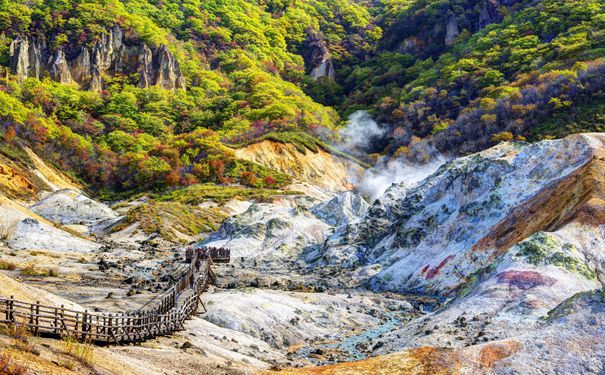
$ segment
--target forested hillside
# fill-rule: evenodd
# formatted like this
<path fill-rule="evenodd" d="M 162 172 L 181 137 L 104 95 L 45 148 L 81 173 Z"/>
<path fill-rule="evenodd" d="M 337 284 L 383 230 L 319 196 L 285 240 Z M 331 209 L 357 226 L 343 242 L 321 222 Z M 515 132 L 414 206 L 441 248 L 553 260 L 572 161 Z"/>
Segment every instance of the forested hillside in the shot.
<path fill-rule="evenodd" d="M 345 45 L 352 34 L 351 43 L 363 44 L 364 33 L 370 17 L 366 9 L 349 1 L 304 1 L 295 5 L 270 2 L 262 5 L 245 1 L 98 1 L 4 1 L 0 3 L 0 20 L 3 32 L 0 44 L 0 60 L 7 73 L 2 81 L 1 102 L 5 137 L 11 144 L 15 136 L 31 143 L 53 161 L 98 186 L 118 190 L 192 184 L 201 181 L 242 182 L 256 186 L 272 186 L 281 182 L 280 178 L 258 166 L 236 161 L 222 143 L 240 143 L 266 133 L 285 130 L 300 130 L 328 135 L 340 120 L 336 111 L 313 101 L 300 89 L 306 76 L 301 51 L 322 34 L 328 46 Z M 346 55 L 346 48 L 339 52 L 334 48 L 333 56 Z"/>
<path fill-rule="evenodd" d="M 427 139 L 441 151 L 463 153 L 480 150 L 500 140 L 549 137 L 584 131 L 604 131 L 603 106 L 605 39 L 605 3 L 595 0 L 544 0 L 540 1 L 496 0 L 485 1 L 467 0 L 433 1 L 385 1 L 389 9 L 376 11 L 378 21 L 383 23 L 385 31 L 380 47 L 368 60 L 342 66 L 338 74 L 344 93 L 342 107 L 348 110 L 369 107 L 378 119 L 392 126 L 390 153 L 396 152 L 421 160 L 429 156 L 420 138 Z"/>
<path fill-rule="evenodd" d="M 487 0 L 365 0 L 172 0 L 16 1 L 0 0 L 0 61 L 4 73 L 0 81 L 0 112 L 4 139 L 1 152 L 12 153 L 17 142 L 26 142 L 51 161 L 95 187 L 115 192 L 186 186 L 200 182 L 239 183 L 257 187 L 278 187 L 287 182 L 287 177 L 253 163 L 237 160 L 229 146 L 245 144 L 271 133 L 273 138 L 291 142 L 302 131 L 329 142 L 338 139 L 337 129 L 352 110 L 367 109 L 389 129 L 386 141 L 369 151 L 426 161 L 435 150 L 459 154 L 484 148 L 500 140 L 559 136 L 572 132 L 605 129 L 602 111 L 605 40 L 605 5 L 597 0 Z"/>

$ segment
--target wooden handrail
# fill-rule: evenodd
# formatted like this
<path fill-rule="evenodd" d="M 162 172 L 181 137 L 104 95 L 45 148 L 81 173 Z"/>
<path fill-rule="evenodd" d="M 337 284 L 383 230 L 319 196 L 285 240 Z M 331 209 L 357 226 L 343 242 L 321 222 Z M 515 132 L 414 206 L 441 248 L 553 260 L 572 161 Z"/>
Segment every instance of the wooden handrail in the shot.
<path fill-rule="evenodd" d="M 193 251 L 187 254 L 190 263 L 187 269 L 168 290 L 154 297 L 138 310 L 113 313 L 105 312 L 91 313 L 87 310 L 82 311 L 53 306 L 42 305 L 38 301 L 34 304 L 0 296 L 0 323 L 25 326 L 35 334 L 63 337 L 67 335 L 82 341 L 89 341 L 99 344 L 115 344 L 144 341 L 158 336 L 170 334 L 183 329 L 185 320 L 189 319 L 198 309 L 201 295 L 208 285 L 214 281 L 213 260 L 222 262 L 230 256 L 228 249 L 214 249 L 218 251 L 207 254 L 200 251 Z M 187 290 L 193 290 L 192 295 L 188 297 L 179 305 L 179 298 Z M 203 272 L 200 273 L 201 260 L 205 260 Z"/>

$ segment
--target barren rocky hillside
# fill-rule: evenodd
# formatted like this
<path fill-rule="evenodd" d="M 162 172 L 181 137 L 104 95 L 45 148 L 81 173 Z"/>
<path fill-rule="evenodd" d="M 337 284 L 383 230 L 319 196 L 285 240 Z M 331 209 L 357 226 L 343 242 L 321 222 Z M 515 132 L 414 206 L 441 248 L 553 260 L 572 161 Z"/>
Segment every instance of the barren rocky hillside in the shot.
<path fill-rule="evenodd" d="M 534 144 L 506 142 L 485 151 L 447 162 L 421 182 L 395 184 L 371 204 L 356 192 L 283 195 L 264 201 L 233 202 L 220 208 L 231 215 L 201 244 L 232 249 L 231 265 L 218 267 L 218 286 L 203 296 L 207 311 L 186 324 L 186 330 L 172 338 L 160 338 L 139 348 L 91 348 L 90 363 L 66 353 L 65 344 L 51 339 L 5 335 L 2 340 L 14 363 L 52 373 L 58 367 L 110 373 L 137 373 L 137 366 L 147 366 L 157 372 L 192 373 L 191 366 L 210 372 L 216 366 L 229 374 L 283 368 L 286 373 L 369 373 L 381 372 L 432 373 L 525 372 L 529 363 L 554 371 L 565 367 L 570 373 L 597 370 L 602 350 L 600 322 L 602 223 L 601 161 L 605 140 L 600 134 L 582 134 Z M 171 283 L 170 273 L 178 269 L 184 251 L 145 235 L 138 237 L 112 230 L 124 217 L 109 207 L 87 197 L 66 178 L 58 174 L 48 175 L 51 166 L 31 163 L 28 169 L 20 165 L 24 179 L 39 175 L 73 188 L 69 190 L 42 184 L 26 200 L 4 197 L 2 209 L 12 224 L 5 229 L 0 255 L 4 292 L 22 299 L 117 311 L 139 306 Z M 169 352 L 181 359 L 177 368 L 167 367 L 162 358 Z M 136 209 L 140 203 L 116 204 L 122 210 Z M 35 348 L 28 354 L 20 354 L 23 342 Z M 297 183 L 314 184 L 311 178 Z"/>

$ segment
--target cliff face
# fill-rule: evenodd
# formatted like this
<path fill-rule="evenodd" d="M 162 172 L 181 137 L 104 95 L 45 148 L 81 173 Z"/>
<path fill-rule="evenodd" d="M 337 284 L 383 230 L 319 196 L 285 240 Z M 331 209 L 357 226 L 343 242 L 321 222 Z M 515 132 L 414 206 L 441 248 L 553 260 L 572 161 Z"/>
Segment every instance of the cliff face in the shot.
<path fill-rule="evenodd" d="M 305 65 L 311 68 L 309 75 L 316 80 L 320 78 L 327 78 L 331 80 L 335 80 L 335 74 L 333 61 L 330 55 L 330 52 L 322 38 L 316 35 L 309 35 L 307 42 L 308 45 L 306 49 L 305 60 Z"/>
<path fill-rule="evenodd" d="M 453 13 L 450 13 L 448 17 L 446 28 L 446 32 L 445 43 L 448 47 L 452 45 L 454 40 L 459 34 L 459 29 L 456 17 Z"/>
<path fill-rule="evenodd" d="M 83 88 L 98 91 L 103 88 L 103 76 L 117 74 L 128 75 L 139 74 L 138 86 L 143 88 L 154 85 L 158 85 L 166 89 L 185 89 L 185 78 L 182 73 L 179 63 L 165 45 L 153 48 L 138 40 L 125 38 L 123 32 L 117 24 L 90 47 L 82 44 L 69 44 L 52 50 L 44 38 L 38 37 L 18 38 L 12 41 L 9 52 L 9 66 L 12 72 L 21 80 L 27 78 L 40 78 L 47 74 L 54 80 L 65 84 L 76 83 Z"/>

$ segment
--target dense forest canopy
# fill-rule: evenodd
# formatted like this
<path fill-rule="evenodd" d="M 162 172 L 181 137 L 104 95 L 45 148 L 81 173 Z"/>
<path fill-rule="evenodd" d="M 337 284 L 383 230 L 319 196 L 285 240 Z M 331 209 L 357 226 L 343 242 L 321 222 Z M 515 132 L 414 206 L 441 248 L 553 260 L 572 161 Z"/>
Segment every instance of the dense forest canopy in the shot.
<path fill-rule="evenodd" d="M 0 62 L 5 73 L 0 81 L 0 116 L 5 142 L 1 152 L 8 153 L 15 142 L 26 142 L 65 169 L 72 171 L 90 185 L 114 192 L 186 186 L 204 182 L 245 184 L 257 187 L 280 187 L 288 178 L 261 166 L 235 159 L 232 148 L 270 134 L 287 134 L 287 139 L 303 132 L 330 142 L 338 139 L 337 129 L 354 109 L 367 109 L 389 129 L 387 138 L 374 152 L 426 161 L 435 150 L 460 154 L 477 150 L 501 140 L 551 137 L 578 131 L 604 130 L 603 103 L 605 40 L 605 4 L 597 0 L 257 0 L 50 0 L 0 0 Z M 96 51 L 102 51 L 109 61 L 101 71 L 95 71 L 98 89 L 88 89 L 77 80 L 94 74 Z M 33 60 L 49 66 L 39 71 Z M 112 43 L 121 51 L 106 52 Z M 169 82 L 168 87 L 153 82 Z M 183 85 L 173 83 L 182 77 Z"/>

